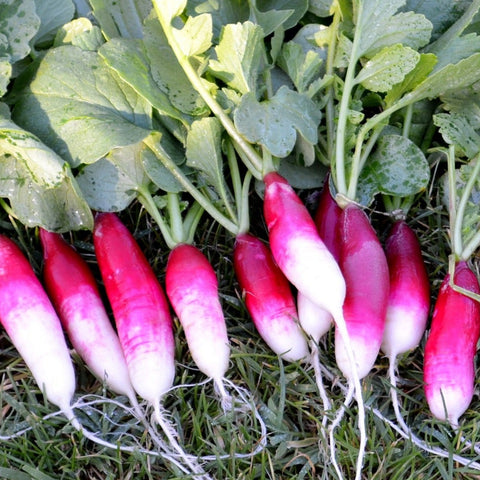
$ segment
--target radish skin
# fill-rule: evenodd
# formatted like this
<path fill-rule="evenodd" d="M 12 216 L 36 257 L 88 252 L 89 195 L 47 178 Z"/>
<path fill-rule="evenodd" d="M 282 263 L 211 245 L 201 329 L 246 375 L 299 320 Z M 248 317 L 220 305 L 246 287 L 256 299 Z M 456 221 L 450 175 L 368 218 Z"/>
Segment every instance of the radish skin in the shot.
<path fill-rule="evenodd" d="M 383 249 L 373 228 L 366 214 L 356 205 L 350 204 L 342 212 L 339 225 L 339 236 L 341 244 L 340 259 L 340 264 L 346 283 L 346 296 L 343 308 L 344 316 L 354 352 L 359 377 L 363 378 L 370 372 L 379 353 L 384 331 L 389 292 L 389 274 L 387 261 Z M 335 337 L 335 347 L 336 361 L 346 378 L 351 378 L 351 365 L 348 360 L 343 336 L 337 331 Z"/>
<path fill-rule="evenodd" d="M 265 187 L 264 204 L 264 214 L 269 234 L 270 247 L 275 261 L 288 279 L 299 291 L 313 302 L 335 315 L 342 307 L 345 296 L 345 283 L 339 267 L 333 256 L 320 238 L 313 220 L 305 206 L 285 179 L 275 172 L 271 172 L 264 176 Z"/>
<path fill-rule="evenodd" d="M 44 390 L 48 400 L 60 408 L 63 413 L 72 421 L 76 428 L 80 428 L 71 409 L 71 402 L 75 391 L 76 381 L 72 362 L 62 329 L 61 323 L 46 293 L 28 261 L 16 244 L 4 235 L 0 235 L 0 320 L 14 346 L 18 351 L 31 371 L 39 387 Z"/>
<path fill-rule="evenodd" d="M 111 305 L 120 341 L 125 357 L 131 381 L 136 392 L 153 405 L 157 404 L 165 393 L 172 387 L 175 373 L 173 325 L 167 300 L 160 284 L 146 258 L 132 235 L 116 215 L 112 213 L 98 213 L 95 218 L 95 223 L 93 235 L 95 251 L 108 298 Z"/>
<path fill-rule="evenodd" d="M 239 284 L 245 299 L 245 303 L 257 330 L 262 338 L 275 353 L 290 362 L 301 360 L 308 356 L 308 347 L 307 342 L 298 324 L 298 317 L 293 295 L 287 280 L 275 262 L 269 249 L 260 239 L 249 234 L 245 233 L 237 236 L 234 248 L 234 267 Z"/>
<path fill-rule="evenodd" d="M 169 300 L 182 325 L 193 360 L 201 371 L 214 380 L 216 385 L 220 386 L 228 368 L 230 355 L 230 348 L 225 320 L 219 297 L 218 282 L 215 272 L 208 260 L 201 251 L 191 245 L 185 244 L 179 244 L 170 253 L 166 270 L 166 292 Z"/>
<path fill-rule="evenodd" d="M 394 362 L 397 356 L 412 350 L 418 346 L 425 332 L 430 306 L 430 289 L 428 276 L 422 256 L 419 242 L 414 232 L 404 220 L 397 220 L 392 228 L 385 244 L 385 252 L 389 268 L 390 282 L 390 290 L 381 350 Z"/>
<path fill-rule="evenodd" d="M 40 229 L 40 237 L 43 249 L 44 264 L 43 277 L 49 296 L 56 310 L 73 346 L 81 357 L 100 381 L 104 381 L 111 390 L 119 394 L 128 396 L 130 400 L 135 399 L 135 394 L 128 374 L 126 362 L 117 336 L 113 328 L 102 301 L 95 279 L 86 262 L 59 234 Z"/>
<path fill-rule="evenodd" d="M 448 422 L 455 428 L 458 424 L 458 419 L 466 410 L 470 404 L 474 393 L 475 374 L 474 363 L 477 343 L 480 335 L 480 304 L 475 300 L 454 290 L 450 284 L 450 275 L 447 274 L 441 286 L 434 309 L 430 331 L 425 347 L 424 360 L 424 384 L 426 398 L 431 412 L 435 418 Z M 465 261 L 461 261 L 456 264 L 454 278 L 454 284 L 475 294 L 480 294 L 478 280 Z"/>

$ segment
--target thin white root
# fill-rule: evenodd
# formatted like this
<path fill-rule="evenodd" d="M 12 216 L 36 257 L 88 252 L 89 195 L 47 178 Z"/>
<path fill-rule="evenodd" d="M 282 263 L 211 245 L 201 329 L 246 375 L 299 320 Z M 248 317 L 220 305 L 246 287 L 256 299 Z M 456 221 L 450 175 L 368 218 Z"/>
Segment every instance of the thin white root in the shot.
<path fill-rule="evenodd" d="M 350 404 L 354 394 L 354 387 L 352 383 L 350 383 L 346 394 L 344 402 L 341 407 L 338 411 L 332 423 L 329 428 L 330 451 L 330 455 L 332 463 L 338 476 L 339 480 L 343 480 L 343 474 L 340 468 L 336 459 L 336 447 L 334 435 L 334 432 L 336 428 L 340 423 L 343 418 L 346 409 Z"/>
<path fill-rule="evenodd" d="M 232 409 L 232 398 L 225 388 L 224 382 L 224 378 L 217 379 L 213 378 L 214 385 L 214 389 L 216 393 L 220 398 L 220 402 L 223 412 L 226 413 Z"/>
<path fill-rule="evenodd" d="M 177 439 L 178 434 L 171 422 L 167 418 L 159 402 L 157 402 L 153 405 L 154 411 L 154 418 L 156 422 L 160 427 L 166 436 L 171 446 L 175 451 L 180 459 L 190 470 L 189 474 L 195 474 L 195 478 L 199 480 L 213 480 L 212 477 L 207 474 L 200 465 L 197 458 L 185 452 L 178 442 Z"/>
<path fill-rule="evenodd" d="M 322 426 L 325 427 L 328 421 L 327 411 L 328 413 L 332 407 L 331 402 L 327 394 L 323 381 L 323 376 L 321 370 L 319 356 L 319 352 L 317 343 L 313 339 L 309 339 L 309 344 L 311 355 L 310 362 L 313 368 L 315 376 L 316 383 L 323 405 L 323 409 L 325 413 L 322 420 Z"/>
<path fill-rule="evenodd" d="M 345 348 L 349 362 L 351 366 L 351 378 L 349 379 L 349 384 L 353 385 L 355 393 L 355 398 L 357 403 L 358 413 L 359 440 L 360 440 L 356 466 L 356 473 L 355 480 L 361 480 L 361 477 L 367 441 L 366 425 L 365 410 L 365 406 L 362 394 L 362 390 L 355 357 L 342 310 L 338 311 L 340 312 L 332 313 L 334 320 L 339 332 L 343 339 Z"/>
<path fill-rule="evenodd" d="M 426 442 L 418 437 L 409 429 L 406 431 L 395 423 L 386 417 L 377 409 L 367 404 L 365 407 L 385 423 L 387 424 L 403 438 L 413 442 L 415 446 L 424 451 L 444 458 L 452 458 L 452 460 L 464 466 L 480 471 L 480 463 L 474 461 L 457 454 L 453 454 L 443 449 L 430 445 Z M 334 374 L 329 371 L 326 367 L 322 367 L 323 375 L 333 381 L 335 378 Z M 339 381 L 336 381 L 336 385 L 343 390 L 346 395 L 348 388 Z"/>

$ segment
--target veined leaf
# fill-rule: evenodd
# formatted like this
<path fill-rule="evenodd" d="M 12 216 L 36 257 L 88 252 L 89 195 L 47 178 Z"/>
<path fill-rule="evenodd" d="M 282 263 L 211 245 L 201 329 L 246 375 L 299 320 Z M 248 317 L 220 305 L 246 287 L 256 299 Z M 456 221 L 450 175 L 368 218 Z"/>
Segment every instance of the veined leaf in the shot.
<path fill-rule="evenodd" d="M 141 38 L 143 33 L 143 22 L 150 12 L 152 8 L 151 0 L 124 0 L 120 1 L 114 0 L 89 0 L 92 7 L 95 18 L 100 25 L 103 33 L 107 39 L 116 37 L 137 38 Z M 177 2 L 174 0 L 169 0 L 168 2 L 164 2 L 168 8 L 173 8 Z"/>
<path fill-rule="evenodd" d="M 80 191 L 67 163 L 32 134 L 20 128 L 6 116 L 5 108 L 0 110 L 0 196 L 9 198 L 14 213 L 25 226 L 41 226 L 50 230 L 59 231 L 75 230 L 81 228 L 93 228 L 93 218 L 91 212 Z"/>
<path fill-rule="evenodd" d="M 404 4 L 404 0 L 371 0 L 358 2 L 360 6 L 357 13 L 355 35 L 359 35 L 357 58 L 364 56 L 370 58 L 383 48 L 399 43 L 416 50 L 427 44 L 430 38 L 432 27 L 431 22 L 424 16 L 411 11 L 396 13 Z"/>
<path fill-rule="evenodd" d="M 214 75 L 224 81 L 227 85 L 241 93 L 255 92 L 257 88 L 257 78 L 262 66 L 262 61 L 264 50 L 263 40 L 264 34 L 260 27 L 249 21 L 242 24 L 232 24 L 226 25 L 222 33 L 219 44 L 215 49 L 217 56 L 217 60 L 210 60 L 209 67 Z"/>
<path fill-rule="evenodd" d="M 188 57 L 199 55 L 203 53 L 211 47 L 213 32 L 211 15 L 207 14 L 202 14 L 200 15 L 188 18 L 183 28 L 179 29 L 174 28 L 172 31 L 184 55 Z"/>
<path fill-rule="evenodd" d="M 202 173 L 210 185 L 214 186 L 216 191 L 221 191 L 225 190 L 222 156 L 221 148 L 220 148 L 223 129 L 220 122 L 214 117 L 207 117 L 193 123 L 187 137 L 186 153 L 187 161 L 187 165 Z"/>
<path fill-rule="evenodd" d="M 114 148 L 136 144 L 146 137 L 151 132 L 151 112 L 150 105 L 103 63 L 97 53 L 82 50 L 73 46 L 64 46 L 49 50 L 41 62 L 34 80 L 16 105 L 14 118 L 17 123 L 35 134 L 73 166 L 91 163 L 105 156 Z"/>
<path fill-rule="evenodd" d="M 75 7 L 72 0 L 35 0 L 36 8 L 36 14 L 40 17 L 41 21 L 40 27 L 33 40 L 34 44 L 50 41 L 54 38 L 56 33 L 63 25 L 72 20 L 75 12 Z"/>
<path fill-rule="evenodd" d="M 375 151 L 370 157 L 362 170 L 359 180 L 357 192 L 357 200 L 364 205 L 369 205 L 377 193 L 400 197 L 407 197 L 415 194 L 427 187 L 430 177 L 430 171 L 428 163 L 422 151 L 410 140 L 405 136 L 389 134 L 379 138 Z"/>
<path fill-rule="evenodd" d="M 81 17 L 63 25 L 58 31 L 55 38 L 54 46 L 71 45 L 76 46 L 84 50 L 97 51 L 105 41 L 99 27 L 93 25 L 86 17 Z"/>
<path fill-rule="evenodd" d="M 480 135 L 476 130 L 474 126 L 470 120 L 469 116 L 460 114 L 461 113 L 443 114 L 441 113 L 433 116 L 434 123 L 438 126 L 443 137 L 447 143 L 455 145 L 458 148 L 469 158 L 475 156 L 480 150 Z"/>
<path fill-rule="evenodd" d="M 384 48 L 370 59 L 364 66 L 355 79 L 356 82 L 369 90 L 376 92 L 387 92 L 396 84 L 401 82 L 408 73 L 414 69 L 420 57 L 419 53 L 409 47 L 405 47 L 400 44 L 396 44 Z"/>
<path fill-rule="evenodd" d="M 252 93 L 245 94 L 234 114 L 234 121 L 237 128 L 250 142 L 263 145 L 275 156 L 282 158 L 288 155 L 292 150 L 295 144 L 298 131 L 311 144 L 317 144 L 317 129 L 321 118 L 321 114 L 315 103 L 306 96 L 282 86 L 269 101 L 258 102 Z"/>

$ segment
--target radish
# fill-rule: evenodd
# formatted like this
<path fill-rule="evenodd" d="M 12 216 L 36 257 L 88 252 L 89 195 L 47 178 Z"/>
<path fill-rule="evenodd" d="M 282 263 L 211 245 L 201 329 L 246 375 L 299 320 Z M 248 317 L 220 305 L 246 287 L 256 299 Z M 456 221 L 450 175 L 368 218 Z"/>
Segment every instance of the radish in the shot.
<path fill-rule="evenodd" d="M 346 283 L 339 266 L 319 236 L 314 222 L 308 211 L 287 181 L 274 171 L 265 175 L 264 215 L 267 225 L 272 253 L 280 268 L 301 294 L 306 296 L 309 300 L 331 313 L 338 333 L 336 337 L 340 345 L 340 334 L 342 338 L 342 362 L 341 369 L 348 379 L 350 388 L 344 406 L 349 403 L 354 393 L 357 399 L 360 435 L 360 446 L 357 461 L 357 479 L 361 472 L 366 443 L 365 416 L 360 380 L 360 376 L 345 319 L 343 309 L 346 291 Z M 331 457 L 338 474 L 341 475 L 335 459 L 333 435 L 333 430 L 340 420 L 343 413 L 342 409 L 330 427 Z"/>
<path fill-rule="evenodd" d="M 120 342 L 124 353 L 131 381 L 135 391 L 153 407 L 156 420 L 181 458 L 199 478 L 207 478 L 201 468 L 191 456 L 186 454 L 176 440 L 176 433 L 165 416 L 162 406 L 162 398 L 173 386 L 175 371 L 173 325 L 168 303 L 162 288 L 154 272 L 134 238 L 115 213 L 96 213 L 93 235 L 94 245 L 100 271 L 116 324 Z"/>
<path fill-rule="evenodd" d="M 480 304 L 475 300 L 461 293 L 454 290 L 450 283 L 450 275 L 447 274 L 441 286 L 434 309 L 430 332 L 425 346 L 424 361 L 424 371 L 425 393 L 430 410 L 435 417 L 442 420 L 446 420 L 454 427 L 458 426 L 458 420 L 468 407 L 473 397 L 475 380 L 474 361 L 477 343 L 480 335 Z M 458 261 L 455 268 L 454 279 L 455 285 L 475 294 L 480 294 L 478 280 L 465 261 Z"/>
<path fill-rule="evenodd" d="M 49 401 L 58 406 L 77 429 L 82 429 L 75 416 L 71 406 L 76 384 L 74 369 L 59 319 L 45 291 L 36 276 L 30 264 L 17 245 L 4 235 L 0 235 L 0 320 L 9 337 L 31 371 L 38 385 L 44 392 Z"/>
<path fill-rule="evenodd" d="M 44 264 L 43 276 L 47 291 L 73 346 L 98 379 L 105 382 L 112 391 L 126 396 L 136 405 L 135 394 L 129 377 L 125 360 L 118 338 L 112 326 L 104 306 L 95 280 L 92 273 L 83 259 L 59 234 L 40 229 L 40 237 L 43 249 Z"/>
<path fill-rule="evenodd" d="M 296 307 L 289 283 L 275 262 L 267 246 L 259 239 L 248 233 L 243 233 L 236 237 L 234 249 L 234 267 L 239 284 L 244 296 L 246 306 L 260 335 L 270 348 L 278 355 L 290 362 L 303 360 L 308 354 L 307 340 L 299 327 Z"/>
<path fill-rule="evenodd" d="M 229 402 L 229 395 L 224 391 L 223 382 L 229 363 L 230 349 L 225 320 L 218 292 L 218 281 L 215 273 L 210 263 L 200 250 L 189 244 L 179 244 L 170 253 L 166 270 L 166 293 L 182 325 L 193 360 L 201 371 L 214 380 L 216 387 L 220 393 L 226 407 Z M 214 358 L 211 352 L 215 352 Z"/>
<path fill-rule="evenodd" d="M 405 423 L 399 409 L 399 403 L 397 393 L 397 379 L 395 371 L 398 356 L 416 348 L 424 335 L 430 307 L 430 289 L 428 276 L 422 256 L 419 242 L 414 232 L 407 224 L 404 219 L 397 219 L 394 224 L 387 238 L 385 246 L 385 251 L 389 269 L 390 281 L 390 288 L 385 325 L 381 348 L 382 352 L 386 354 L 389 360 L 389 376 L 391 384 L 391 393 L 393 405 L 397 420 L 406 432 L 411 433 L 409 428 Z"/>

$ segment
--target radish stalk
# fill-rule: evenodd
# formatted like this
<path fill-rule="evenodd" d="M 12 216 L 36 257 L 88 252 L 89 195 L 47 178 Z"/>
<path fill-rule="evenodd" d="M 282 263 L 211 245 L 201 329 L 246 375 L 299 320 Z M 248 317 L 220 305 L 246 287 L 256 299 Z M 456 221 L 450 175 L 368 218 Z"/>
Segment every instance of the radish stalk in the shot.
<path fill-rule="evenodd" d="M 163 411 L 162 400 L 164 396 L 172 387 L 175 373 L 174 352 L 174 341 L 170 311 L 165 295 L 151 267 L 133 236 L 114 213 L 96 213 L 93 233 L 94 245 L 99 267 L 116 324 L 120 342 L 124 353 L 131 382 L 135 391 L 153 407 L 154 418 L 183 462 L 200 478 L 209 478 L 194 458 L 183 451 L 176 438 L 177 434 Z"/>

